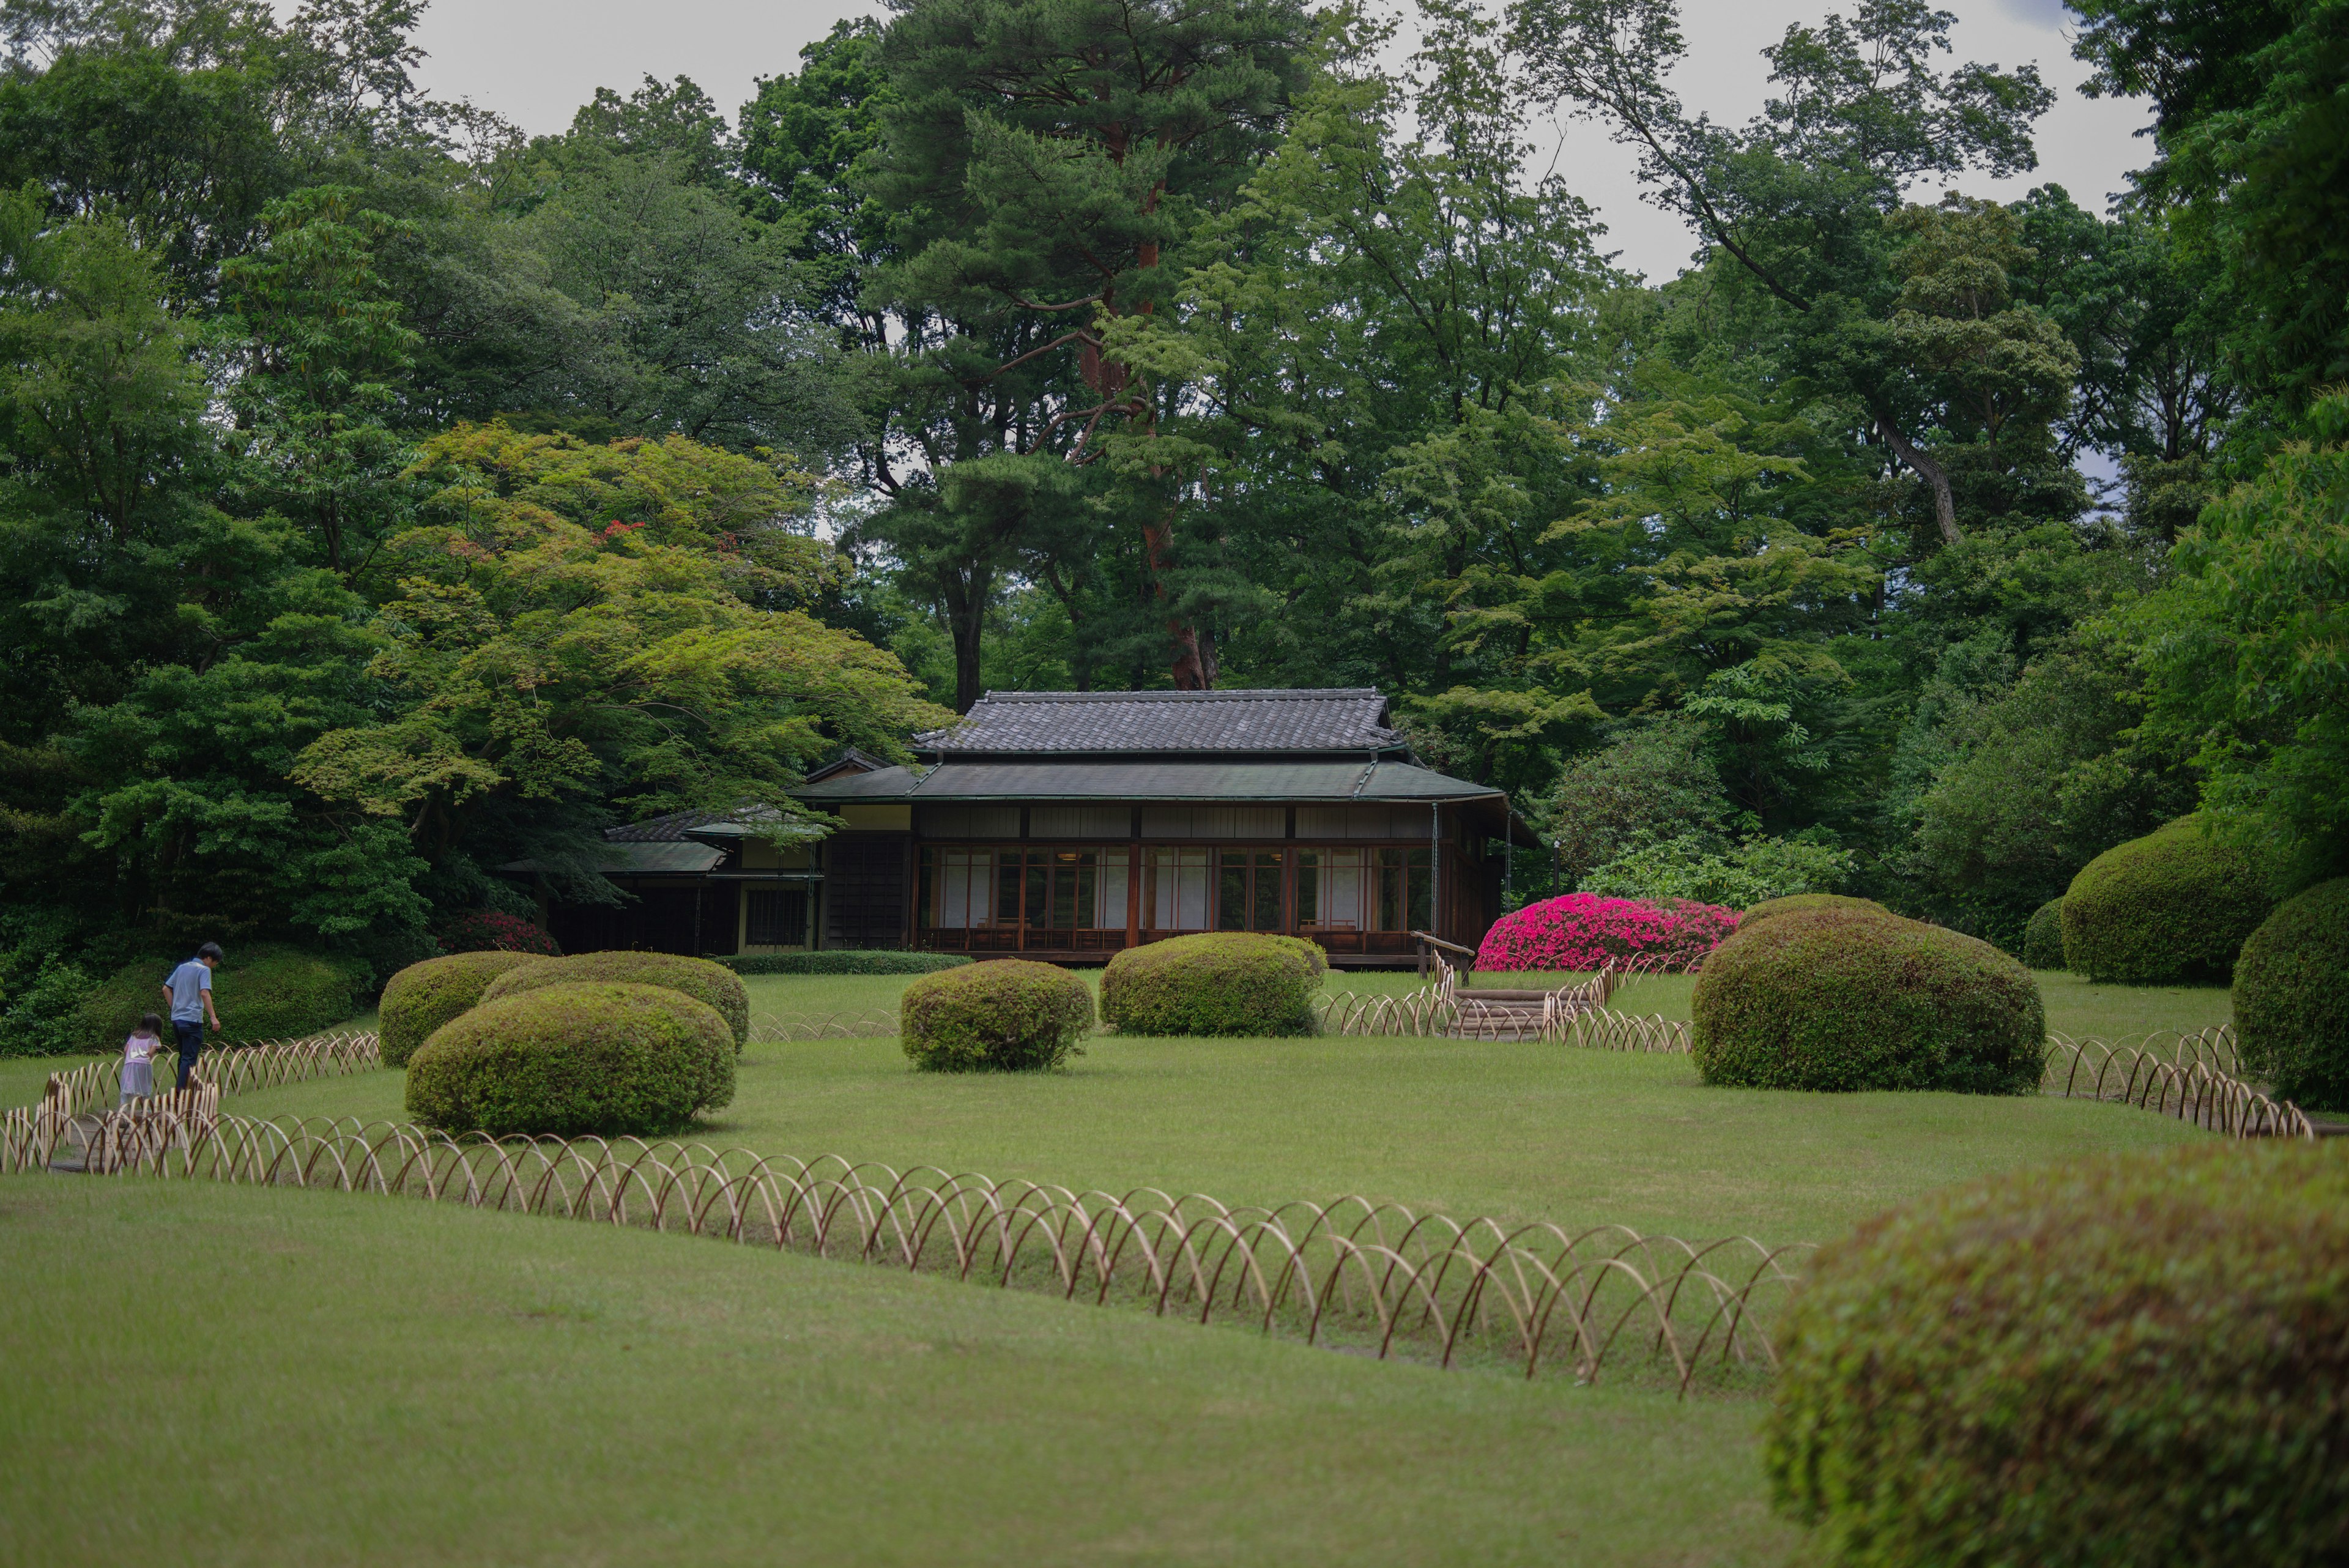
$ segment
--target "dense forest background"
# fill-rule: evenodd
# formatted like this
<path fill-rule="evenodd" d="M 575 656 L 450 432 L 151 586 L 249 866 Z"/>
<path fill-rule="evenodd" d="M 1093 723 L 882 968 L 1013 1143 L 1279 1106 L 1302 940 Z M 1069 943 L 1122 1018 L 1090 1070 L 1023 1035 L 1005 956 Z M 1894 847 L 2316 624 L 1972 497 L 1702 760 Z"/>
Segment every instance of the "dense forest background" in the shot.
<path fill-rule="evenodd" d="M 595 898 L 600 828 L 658 810 L 764 803 L 798 831 L 783 789 L 843 744 L 889 755 L 989 688 L 1379 686 L 1434 765 L 1501 786 L 1558 842 L 1557 867 L 1519 863 L 1518 898 L 1562 886 L 1742 903 L 1800 887 L 1862 892 L 2003 942 L 2094 854 L 2190 810 L 2262 848 L 2284 888 L 2349 868 L 2349 0 L 2074 0 L 2094 89 L 2151 100 L 2147 166 L 2111 212 L 2045 184 L 2013 202 L 1907 193 L 2031 170 L 2040 78 L 1957 59 L 1946 13 L 1881 0 L 1792 29 L 1755 64 L 1774 96 L 1750 124 L 1719 125 L 1672 96 L 1681 24 L 1671 0 L 1423 0 L 1398 15 L 1289 0 L 902 0 L 888 25 L 843 21 L 730 116 L 685 79 L 597 93 L 562 135 L 526 138 L 485 108 L 430 101 L 412 86 L 414 0 L 5 0 L 0 154 L 0 1005 L 14 1019 L 126 943 L 265 936 L 346 950 L 387 973 L 465 910 L 527 907 L 496 866 L 529 855 Z M 1638 151 L 1651 199 L 1688 221 L 1692 260 L 1669 281 L 1624 275 L 1571 182 L 1535 163 L 1526 126 L 1556 109 L 1591 119 Z"/>

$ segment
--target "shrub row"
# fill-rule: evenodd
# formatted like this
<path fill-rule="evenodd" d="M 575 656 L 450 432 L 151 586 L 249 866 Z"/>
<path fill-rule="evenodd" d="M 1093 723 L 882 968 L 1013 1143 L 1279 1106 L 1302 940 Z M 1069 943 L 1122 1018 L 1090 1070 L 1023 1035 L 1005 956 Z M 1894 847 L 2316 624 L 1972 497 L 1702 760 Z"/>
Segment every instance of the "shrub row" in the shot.
<path fill-rule="evenodd" d="M 718 957 L 713 961 L 741 975 L 843 974 L 847 975 L 921 974 L 969 965 L 973 961 L 966 955 L 892 950 L 841 950 Z"/>
<path fill-rule="evenodd" d="M 1873 1220 L 1817 1256 L 1786 1320 L 1764 1461 L 1779 1508 L 1818 1529 L 1827 1560 L 1867 1563 L 2192 1564 L 2307 1568 L 2341 1562 L 2349 1539 L 2349 1147 L 2279 1142 L 2212 1145 L 2016 1172 L 1937 1192 Z"/>
<path fill-rule="evenodd" d="M 2038 1086 L 2044 1065 L 2044 1015 L 2036 983 L 2020 963 L 1990 945 L 1948 929 L 1865 909 L 1814 907 L 1778 914 L 1741 929 L 1709 958 L 1692 991 L 1692 1051 L 1695 1063 L 1707 1084 L 1796 1090 L 1932 1089 L 1978 1093 L 2030 1093 Z"/>
<path fill-rule="evenodd" d="M 1101 992 L 1103 1021 L 1123 1033 L 1143 1035 L 1294 1035 L 1313 1033 L 1316 1024 L 1310 1003 L 1327 969 L 1326 953 L 1316 944 L 1297 938 L 1216 931 L 1168 939 L 1119 952 L 1103 970 Z"/>

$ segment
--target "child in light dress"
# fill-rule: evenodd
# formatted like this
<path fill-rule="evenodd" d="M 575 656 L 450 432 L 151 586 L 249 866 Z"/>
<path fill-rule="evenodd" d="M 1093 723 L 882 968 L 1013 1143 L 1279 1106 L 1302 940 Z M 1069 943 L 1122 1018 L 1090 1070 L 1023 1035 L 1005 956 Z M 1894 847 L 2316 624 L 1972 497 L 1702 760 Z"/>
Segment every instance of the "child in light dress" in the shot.
<path fill-rule="evenodd" d="M 134 1098 L 144 1098 L 153 1092 L 153 1055 L 160 1047 L 160 1033 L 161 1025 L 160 1016 L 151 1012 L 143 1016 L 139 1028 L 126 1039 L 120 1081 L 120 1105 L 127 1106 Z"/>

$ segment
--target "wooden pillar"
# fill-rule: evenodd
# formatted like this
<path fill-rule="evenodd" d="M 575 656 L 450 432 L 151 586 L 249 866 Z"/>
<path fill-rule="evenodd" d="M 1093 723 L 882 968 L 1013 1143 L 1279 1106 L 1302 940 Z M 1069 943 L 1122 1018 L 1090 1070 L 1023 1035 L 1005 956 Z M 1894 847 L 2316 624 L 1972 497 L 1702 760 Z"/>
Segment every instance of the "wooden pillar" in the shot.
<path fill-rule="evenodd" d="M 1129 844 L 1128 894 L 1126 925 L 1126 946 L 1130 949 L 1139 946 L 1139 923 L 1142 873 L 1142 847 L 1137 838 Z"/>

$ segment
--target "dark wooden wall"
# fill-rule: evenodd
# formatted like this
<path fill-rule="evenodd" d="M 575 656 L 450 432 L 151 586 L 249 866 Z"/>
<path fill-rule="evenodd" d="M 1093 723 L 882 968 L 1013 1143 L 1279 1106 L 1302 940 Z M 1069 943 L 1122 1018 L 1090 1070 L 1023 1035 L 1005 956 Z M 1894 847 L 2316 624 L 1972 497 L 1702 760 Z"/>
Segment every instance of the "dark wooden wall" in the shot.
<path fill-rule="evenodd" d="M 835 949 L 895 950 L 905 945 L 913 871 L 911 834 L 852 832 L 835 834 L 823 844 L 824 881 L 823 894 L 824 947 Z"/>

